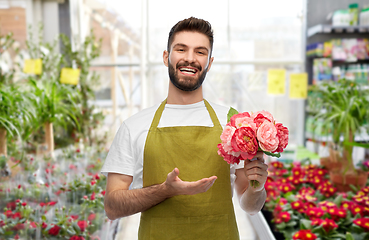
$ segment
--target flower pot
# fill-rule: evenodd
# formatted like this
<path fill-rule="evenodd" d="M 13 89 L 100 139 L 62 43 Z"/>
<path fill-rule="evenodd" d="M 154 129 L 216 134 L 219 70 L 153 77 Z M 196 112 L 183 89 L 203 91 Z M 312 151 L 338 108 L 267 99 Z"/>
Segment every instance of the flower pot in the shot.
<path fill-rule="evenodd" d="M 338 191 L 343 192 L 347 192 L 352 190 L 350 186 L 351 185 L 353 185 L 359 188 L 359 189 L 363 188 L 366 184 L 368 178 L 368 174 L 365 172 L 360 170 L 356 170 L 356 172 L 350 171 L 346 172 L 348 173 L 344 173 L 341 171 L 330 171 L 329 173 L 332 184 L 336 187 Z"/>

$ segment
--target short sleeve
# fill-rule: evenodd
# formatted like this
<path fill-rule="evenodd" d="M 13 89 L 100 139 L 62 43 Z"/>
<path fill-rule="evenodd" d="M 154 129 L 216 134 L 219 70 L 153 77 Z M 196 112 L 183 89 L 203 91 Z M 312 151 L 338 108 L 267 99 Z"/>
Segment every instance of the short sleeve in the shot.
<path fill-rule="evenodd" d="M 103 166 L 100 172 L 106 176 L 110 172 L 123 174 L 133 176 L 134 170 L 135 161 L 134 160 L 132 144 L 130 132 L 125 123 L 123 123 L 115 136 L 106 158 Z"/>

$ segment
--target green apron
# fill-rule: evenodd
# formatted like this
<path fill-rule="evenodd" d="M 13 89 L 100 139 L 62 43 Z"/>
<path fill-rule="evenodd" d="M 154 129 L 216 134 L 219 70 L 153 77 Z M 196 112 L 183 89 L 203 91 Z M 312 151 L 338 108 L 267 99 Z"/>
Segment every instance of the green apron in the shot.
<path fill-rule="evenodd" d="M 217 145 L 220 141 L 220 136 L 222 132 L 222 128 L 214 111 L 208 102 L 204 100 L 207 109 L 214 125 L 213 127 L 195 126 L 173 127 L 157 128 L 166 103 L 165 99 L 156 112 L 145 142 L 143 169 L 143 187 L 163 183 L 168 175 L 176 166 L 179 170 L 179 177 L 184 181 L 195 181 L 215 175 L 217 179 L 214 184 L 207 192 L 193 195 L 181 195 L 170 198 L 142 213 L 138 236 L 138 240 L 208 240 L 228 240 L 239 239 L 239 235 L 233 207 L 230 177 L 230 167 L 217 153 Z"/>

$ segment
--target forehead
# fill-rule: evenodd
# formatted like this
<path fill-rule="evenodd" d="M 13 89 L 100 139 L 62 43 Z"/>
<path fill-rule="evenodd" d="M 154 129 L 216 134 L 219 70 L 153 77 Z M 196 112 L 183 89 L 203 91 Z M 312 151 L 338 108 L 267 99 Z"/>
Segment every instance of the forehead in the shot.
<path fill-rule="evenodd" d="M 205 34 L 199 32 L 191 31 L 182 31 L 175 34 L 171 46 L 172 49 L 174 45 L 180 44 L 185 45 L 189 47 L 195 47 L 193 48 L 200 47 L 204 47 L 210 50 L 210 42 L 208 38 Z"/>

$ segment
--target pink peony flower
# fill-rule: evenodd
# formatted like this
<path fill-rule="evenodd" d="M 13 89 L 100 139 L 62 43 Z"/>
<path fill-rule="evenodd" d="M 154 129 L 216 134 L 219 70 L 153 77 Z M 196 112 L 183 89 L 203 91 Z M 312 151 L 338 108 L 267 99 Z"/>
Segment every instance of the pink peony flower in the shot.
<path fill-rule="evenodd" d="M 258 128 L 257 135 L 257 139 L 259 142 L 260 148 L 264 151 L 268 152 L 272 152 L 276 150 L 278 147 L 279 141 L 277 135 L 277 130 L 274 124 L 268 121 L 264 121 L 262 125 Z"/>
<path fill-rule="evenodd" d="M 228 164 L 236 164 L 234 163 L 238 164 L 240 162 L 239 158 L 236 157 L 232 155 L 227 153 L 223 148 L 223 145 L 221 144 L 219 144 L 217 145 L 218 149 L 218 154 L 223 157 L 225 161 L 227 161 Z M 102 194 L 105 195 L 105 194 L 106 193 Z"/>
<path fill-rule="evenodd" d="M 252 114 L 251 117 L 258 128 L 259 128 L 264 121 L 268 121 L 272 123 L 274 123 L 274 119 L 271 113 L 268 112 L 263 110 L 264 111 L 259 111 L 255 113 Z"/>
<path fill-rule="evenodd" d="M 258 145 L 254 131 L 249 127 L 243 127 L 236 129 L 236 130 L 232 138 L 231 142 L 233 149 L 237 152 L 241 152 L 241 157 L 244 159 L 252 159 L 256 154 L 258 149 Z"/>
<path fill-rule="evenodd" d="M 244 113 L 239 113 L 234 115 L 230 118 L 230 122 L 229 122 L 231 126 L 236 127 L 236 125 L 235 121 L 237 118 L 250 117 L 250 114 L 247 112 L 242 112 Z"/>
<path fill-rule="evenodd" d="M 279 140 L 279 143 L 277 149 L 273 152 L 283 152 L 283 151 L 286 147 L 288 145 L 289 135 L 289 130 L 280 123 L 277 123 L 275 126 L 277 130 L 277 136 Z"/>
<path fill-rule="evenodd" d="M 250 127 L 255 133 L 257 129 L 257 125 L 256 124 L 251 117 L 244 116 L 246 117 L 240 117 L 235 119 L 235 122 L 236 128 L 246 127 Z"/>

